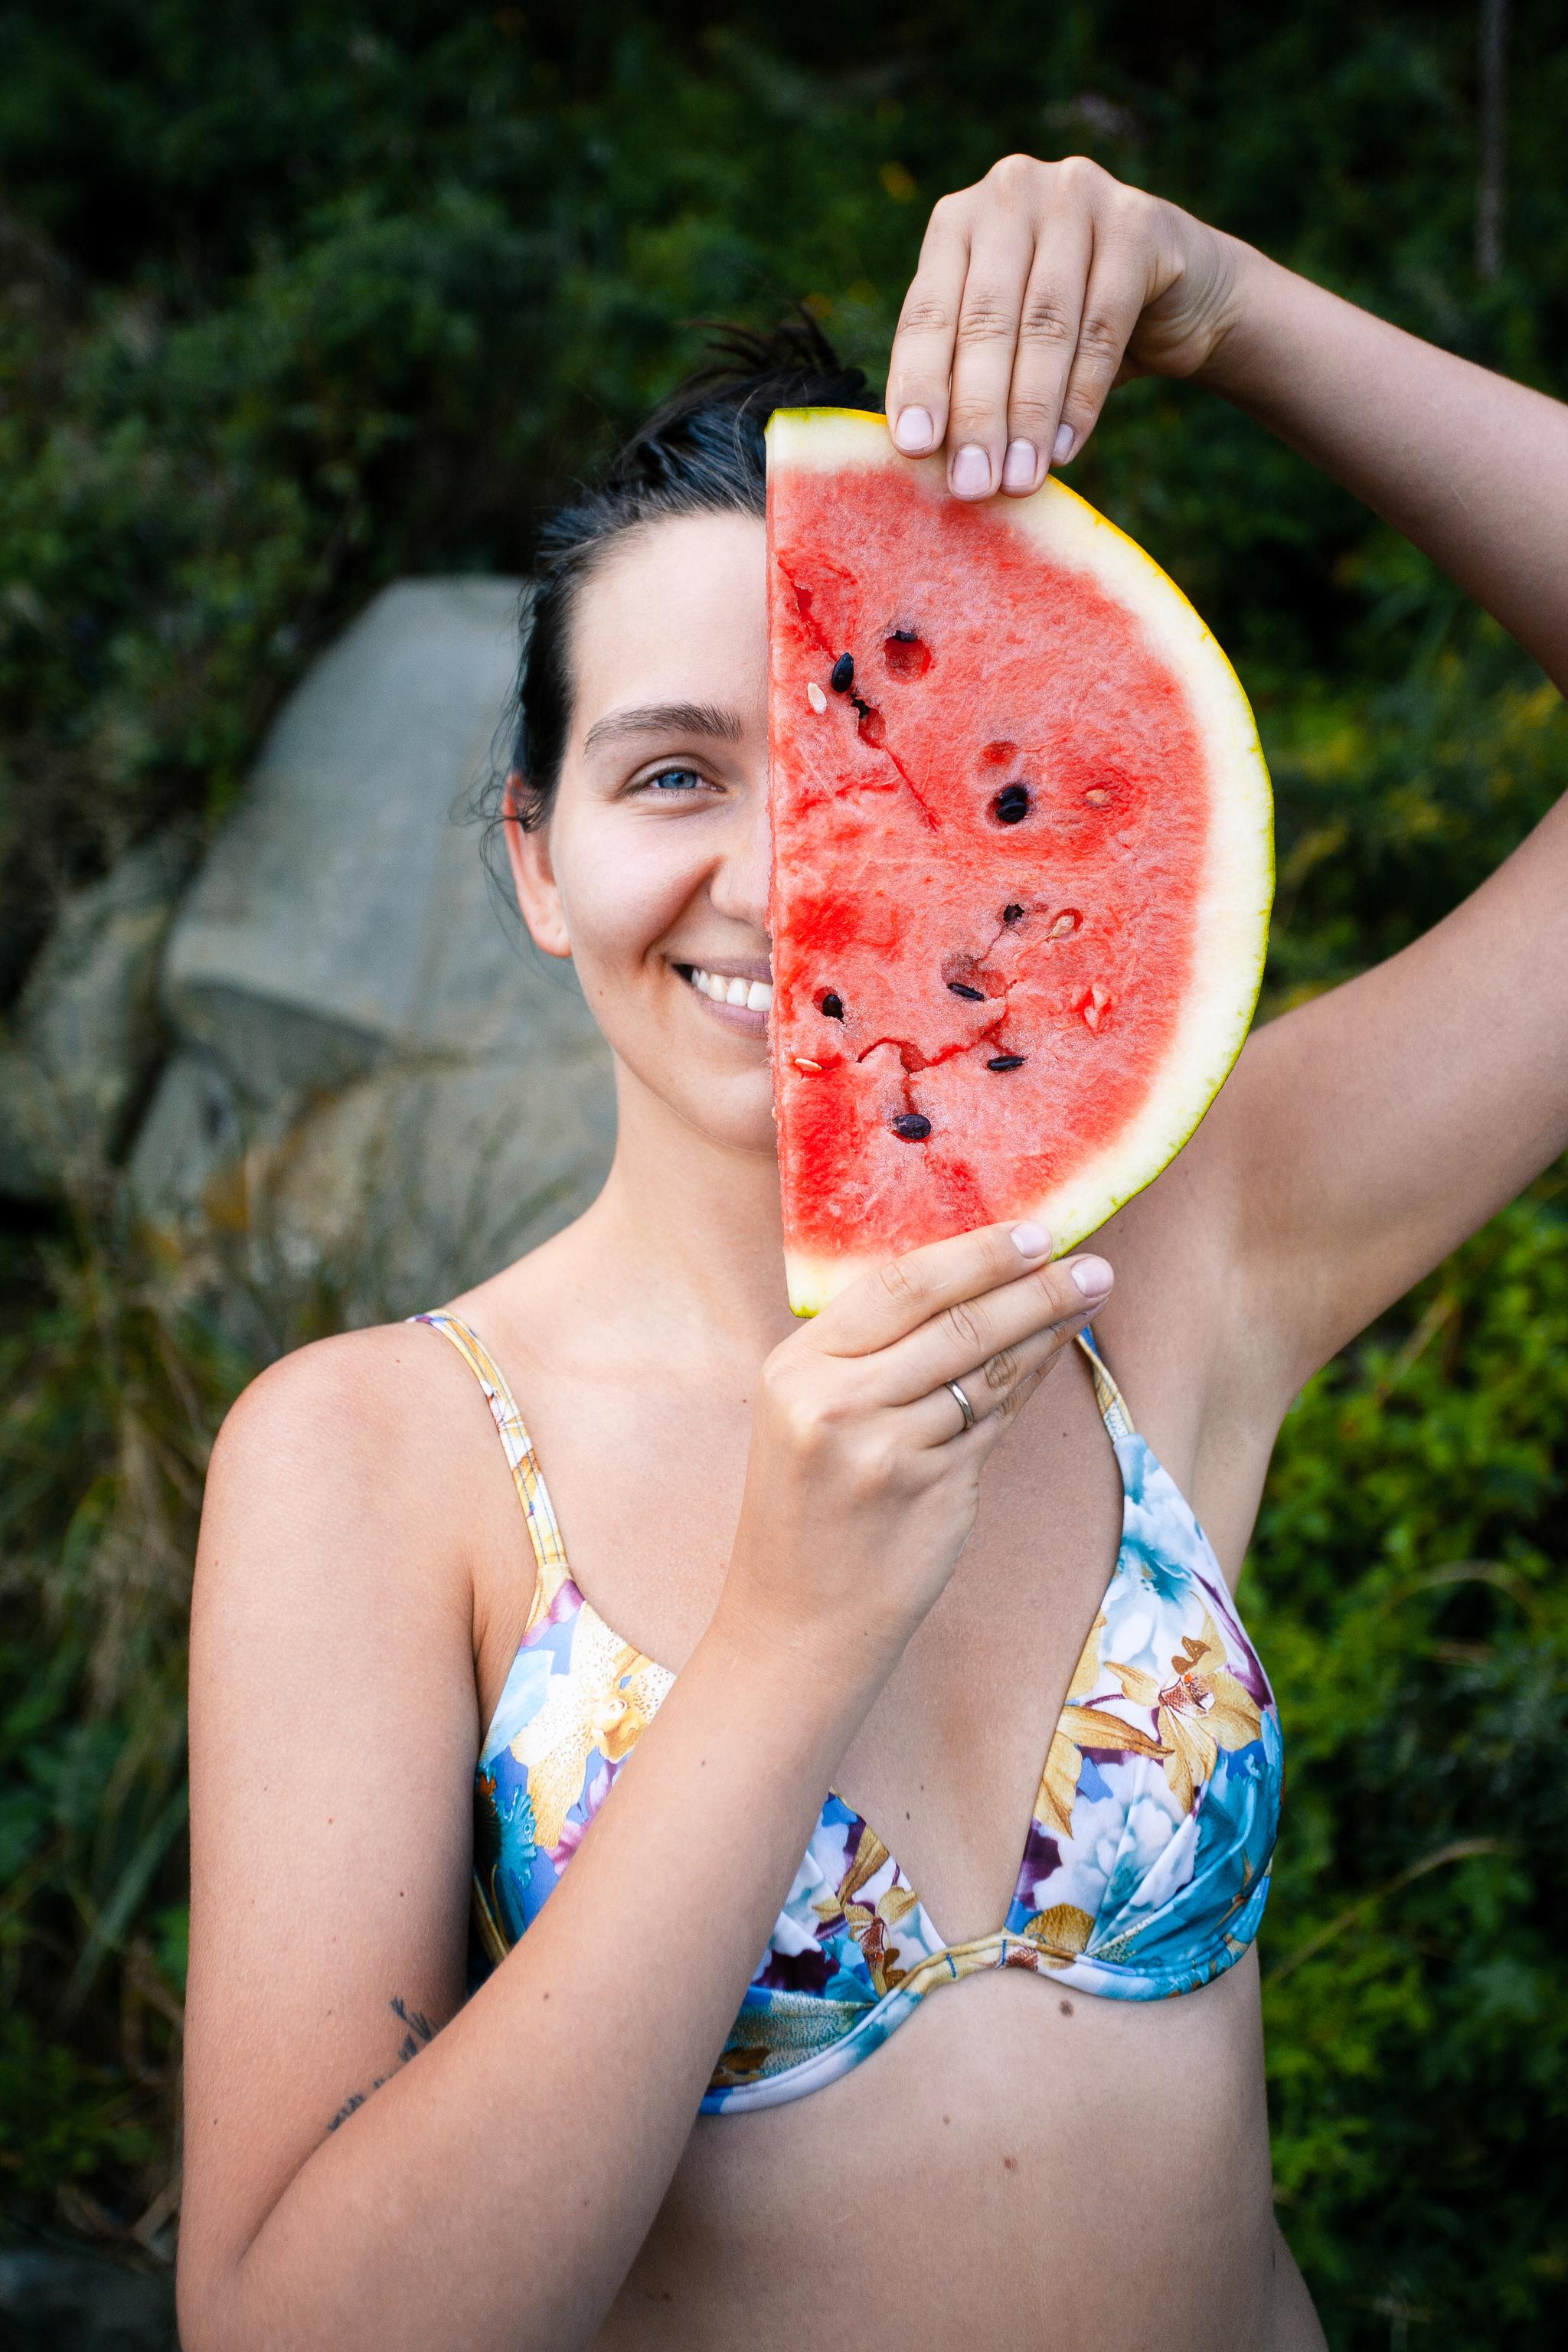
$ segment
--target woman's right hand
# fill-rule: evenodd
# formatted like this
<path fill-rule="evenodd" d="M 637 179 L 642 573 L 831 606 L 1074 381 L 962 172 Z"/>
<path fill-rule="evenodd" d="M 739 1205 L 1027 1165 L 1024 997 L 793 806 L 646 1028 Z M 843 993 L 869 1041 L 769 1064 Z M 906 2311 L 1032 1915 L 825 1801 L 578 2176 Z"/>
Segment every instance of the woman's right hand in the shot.
<path fill-rule="evenodd" d="M 878 1687 L 949 1580 L 975 1521 L 981 1471 L 1029 1396 L 1111 1287 L 1111 1268 L 1094 1255 L 1050 1263 L 1050 1239 L 1038 1225 L 994 1225 L 915 1250 L 861 1276 L 766 1359 L 753 1411 L 751 1453 L 736 1541 L 715 1624 L 754 1644 L 759 1636 Z M 968 1429 L 948 1381 L 962 1385 L 976 1418 Z"/>

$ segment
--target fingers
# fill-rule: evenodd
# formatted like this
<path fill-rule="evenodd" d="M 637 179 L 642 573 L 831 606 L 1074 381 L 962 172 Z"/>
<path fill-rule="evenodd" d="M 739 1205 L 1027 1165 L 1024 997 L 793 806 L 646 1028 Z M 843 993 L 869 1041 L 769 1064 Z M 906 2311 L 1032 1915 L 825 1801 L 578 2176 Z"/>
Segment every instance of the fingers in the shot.
<path fill-rule="evenodd" d="M 885 1265 L 847 1290 L 790 1344 L 796 1357 L 814 1350 L 854 1368 L 856 1376 L 841 1401 L 859 1413 L 920 1406 L 954 1380 L 963 1382 L 977 1420 L 988 1414 L 1073 1336 L 1110 1292 L 1113 1275 L 1105 1261 L 1092 1255 L 1049 1264 L 1049 1240 L 1037 1226 L 991 1227 L 914 1252 Z M 930 1412 L 921 1418 L 924 1442 L 938 1443 L 953 1433 L 943 1405 L 929 1432 Z M 826 1377 L 823 1374 L 807 1376 L 815 1388 Z"/>
<path fill-rule="evenodd" d="M 1080 310 L 1092 252 L 1092 224 L 1081 209 L 1060 222 L 1056 234 L 1037 244 L 1037 222 L 1024 204 L 1005 201 L 1002 210 L 989 212 L 973 239 L 954 340 L 948 434 L 950 486 L 960 497 L 984 497 L 1000 488 L 1023 495 L 1037 488 L 1047 467 L 1068 374 L 1080 330 Z"/>
<path fill-rule="evenodd" d="M 1035 245 L 1016 320 L 1010 374 L 1004 391 L 1005 446 L 998 485 L 1010 495 L 1027 495 L 1041 485 L 1050 466 L 1071 452 L 1058 443 L 1064 398 L 1083 329 L 1084 299 L 1094 254 L 1094 226 L 1086 211 L 1070 212 L 1053 234 L 1043 235 Z M 966 355 L 960 352 L 958 373 L 963 386 L 954 394 L 954 417 L 971 396 Z M 996 420 L 981 406 L 975 415 L 974 432 L 997 431 Z"/>
<path fill-rule="evenodd" d="M 953 1380 L 963 1385 L 977 1418 L 1014 1385 L 1017 1378 L 1038 1365 L 1076 1333 L 1110 1291 L 1111 1269 L 1098 1256 L 1087 1255 L 1044 1267 L 1022 1281 L 952 1304 L 885 1352 L 878 1364 L 882 1391 L 890 1404 L 910 1404 Z"/>
<path fill-rule="evenodd" d="M 948 1308 L 1013 1281 L 1048 1262 L 1052 1241 L 1041 1226 L 1026 1223 L 987 1226 L 911 1252 L 882 1265 L 850 1286 L 795 1337 L 801 1349 L 839 1357 L 865 1357 L 889 1348 Z M 973 1365 L 977 1353 L 972 1352 L 961 1360 Z"/>
<path fill-rule="evenodd" d="M 931 1450 L 973 1440 L 973 1451 L 988 1453 L 1073 1339 L 1084 1318 L 1081 1311 L 1074 1320 L 1037 1333 L 1016 1348 L 1006 1349 L 963 1375 L 958 1382 L 969 1402 L 973 1423 L 965 1420 L 952 1386 L 944 1382 L 901 1411 L 900 1417 L 914 1444 Z"/>
<path fill-rule="evenodd" d="M 896 334 L 889 367 L 887 411 L 896 444 L 909 455 L 923 455 L 946 444 L 949 487 L 962 499 L 1027 494 L 1039 487 L 1050 467 L 1079 454 L 1097 421 L 1144 305 L 1163 291 L 1169 272 L 1152 202 L 1080 157 L 1052 164 L 1016 155 L 998 163 L 976 187 L 942 199 L 934 211 Z"/>
<path fill-rule="evenodd" d="M 1098 239 L 1079 319 L 1077 337 L 1066 383 L 1057 412 L 1054 454 L 1056 463 L 1066 463 L 1083 447 L 1118 377 L 1125 352 L 1143 308 L 1145 281 L 1125 240 L 1109 226 Z"/>
<path fill-rule="evenodd" d="M 935 206 L 926 232 L 916 273 L 905 299 L 891 352 L 886 399 L 887 414 L 896 445 L 909 456 L 923 456 L 941 446 L 947 431 L 953 344 L 970 258 L 970 234 L 963 197 L 945 197 Z"/>

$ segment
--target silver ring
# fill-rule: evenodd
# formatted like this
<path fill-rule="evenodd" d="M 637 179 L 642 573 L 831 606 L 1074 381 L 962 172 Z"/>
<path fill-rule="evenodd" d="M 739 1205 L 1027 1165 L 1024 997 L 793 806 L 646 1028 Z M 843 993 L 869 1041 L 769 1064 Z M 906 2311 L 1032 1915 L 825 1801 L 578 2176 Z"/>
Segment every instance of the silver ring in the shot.
<path fill-rule="evenodd" d="M 966 1433 L 974 1427 L 976 1417 L 972 1405 L 963 1387 L 955 1381 L 951 1381 L 945 1384 L 958 1404 L 963 1416 L 963 1426 L 961 1433 Z"/>

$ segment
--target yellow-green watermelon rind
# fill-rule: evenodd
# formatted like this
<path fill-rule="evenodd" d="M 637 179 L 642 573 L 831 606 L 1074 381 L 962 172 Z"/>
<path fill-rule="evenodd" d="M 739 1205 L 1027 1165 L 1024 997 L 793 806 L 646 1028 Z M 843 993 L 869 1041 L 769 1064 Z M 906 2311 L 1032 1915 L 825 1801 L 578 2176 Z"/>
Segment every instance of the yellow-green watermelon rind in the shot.
<path fill-rule="evenodd" d="M 1058 1255 L 1075 1248 L 1161 1172 L 1194 1133 L 1234 1065 L 1247 1036 L 1261 985 L 1274 882 L 1271 787 L 1250 706 L 1226 655 L 1180 589 L 1131 538 L 1054 476 L 1026 499 L 994 498 L 985 508 L 999 529 L 1025 533 L 1056 560 L 1088 570 L 1103 589 L 1137 614 L 1152 651 L 1181 678 L 1209 755 L 1214 788 L 1210 867 L 1194 930 L 1194 971 L 1162 1076 L 1129 1125 L 1091 1161 L 1029 1212 L 1052 1233 Z M 778 461 L 824 470 L 914 467 L 945 496 L 945 459 L 940 455 L 914 461 L 897 451 L 883 418 L 864 411 L 812 408 L 774 411 L 767 429 L 770 474 Z M 790 1304 L 796 1315 L 813 1316 L 837 1293 L 880 1261 L 880 1254 L 824 1261 L 787 1252 Z"/>

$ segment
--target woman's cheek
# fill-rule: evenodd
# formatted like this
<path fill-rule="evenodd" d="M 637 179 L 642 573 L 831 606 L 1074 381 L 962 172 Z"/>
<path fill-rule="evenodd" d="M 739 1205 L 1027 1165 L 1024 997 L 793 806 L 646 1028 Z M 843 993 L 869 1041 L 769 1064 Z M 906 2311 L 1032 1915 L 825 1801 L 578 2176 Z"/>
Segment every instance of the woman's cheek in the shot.
<path fill-rule="evenodd" d="M 671 929 L 700 884 L 705 864 L 678 837 L 690 828 L 678 821 L 649 824 L 638 838 L 616 828 L 573 828 L 557 860 L 556 874 L 574 956 L 585 989 L 591 971 L 602 985 L 631 984 L 651 951 Z"/>

